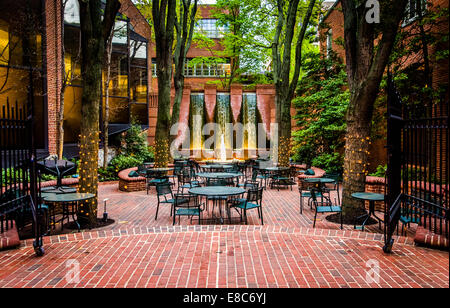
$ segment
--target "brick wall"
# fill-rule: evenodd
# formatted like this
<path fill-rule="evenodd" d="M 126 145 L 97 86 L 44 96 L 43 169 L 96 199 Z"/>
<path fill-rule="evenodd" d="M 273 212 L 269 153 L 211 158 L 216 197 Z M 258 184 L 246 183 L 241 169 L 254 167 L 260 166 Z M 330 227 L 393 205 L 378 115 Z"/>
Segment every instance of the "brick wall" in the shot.
<path fill-rule="evenodd" d="M 61 9 L 61 0 L 50 0 L 45 2 L 45 10 L 46 32 L 45 45 L 46 43 L 47 85 L 48 119 L 48 145 L 50 154 L 56 154 L 57 148 L 57 119 L 60 103 L 59 95 L 62 82 L 62 27 L 63 17 Z M 151 41 L 151 28 L 145 19 L 136 7 L 132 4 L 131 0 L 121 0 L 121 5 L 120 12 L 128 16 L 133 27 L 137 33 Z M 151 89 L 151 70 L 148 66 L 148 71 L 150 75 L 148 79 L 148 89 Z M 157 114 L 153 107 L 149 107 L 149 114 Z M 148 58 L 151 59 L 151 47 L 148 50 Z"/>
<path fill-rule="evenodd" d="M 48 145 L 50 154 L 56 154 L 57 149 L 56 141 L 57 143 L 57 117 L 59 109 L 59 105 L 60 101 L 59 96 L 62 77 L 61 70 L 61 41 L 62 37 L 61 32 L 61 1 L 55 0 L 45 1 L 46 36 L 45 40 L 47 55 L 46 59 L 47 91 L 48 124 Z"/>

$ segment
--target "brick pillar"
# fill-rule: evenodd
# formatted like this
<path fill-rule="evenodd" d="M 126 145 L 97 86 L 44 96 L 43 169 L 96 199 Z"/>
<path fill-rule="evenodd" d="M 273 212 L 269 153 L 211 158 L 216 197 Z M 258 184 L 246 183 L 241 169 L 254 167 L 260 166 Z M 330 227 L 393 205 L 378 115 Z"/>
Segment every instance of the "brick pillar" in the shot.
<path fill-rule="evenodd" d="M 149 145 L 154 145 L 155 136 L 157 119 L 158 102 L 158 98 L 157 93 L 150 93 L 149 96 L 149 111 L 148 109 L 149 121 L 148 123 L 149 127 L 146 134 L 148 134 L 147 138 Z"/>
<path fill-rule="evenodd" d="M 256 88 L 257 102 L 257 106 L 262 118 L 262 120 L 269 137 L 270 131 L 270 124 L 275 122 L 275 87 L 272 85 L 257 85 Z"/>
<path fill-rule="evenodd" d="M 214 113 L 216 102 L 217 89 L 216 85 L 205 85 L 205 90 L 204 88 L 205 94 L 205 106 L 207 118 L 207 122 L 213 122 L 214 120 Z"/>
<path fill-rule="evenodd" d="M 61 1 L 53 0 L 51 1 L 46 1 L 45 4 L 46 36 L 45 35 L 46 52 L 47 97 L 48 121 L 48 149 L 50 154 L 56 154 L 57 150 L 57 116 L 58 114 L 60 101 L 59 96 L 62 80 L 61 67 L 62 39 L 61 26 L 62 19 L 61 10 Z"/>
<path fill-rule="evenodd" d="M 185 85 L 183 92 L 182 100 L 180 105 L 179 124 L 180 122 L 177 138 L 180 144 L 186 139 L 184 138 L 190 138 L 189 134 L 188 133 L 189 131 L 184 128 L 189 126 L 189 118 L 190 104 L 191 86 L 189 85 Z"/>
<path fill-rule="evenodd" d="M 243 91 L 242 86 L 241 84 L 232 84 L 230 88 L 230 101 L 232 112 L 233 119 L 233 123 L 236 123 L 238 119 L 241 110 L 242 100 L 242 95 Z"/>

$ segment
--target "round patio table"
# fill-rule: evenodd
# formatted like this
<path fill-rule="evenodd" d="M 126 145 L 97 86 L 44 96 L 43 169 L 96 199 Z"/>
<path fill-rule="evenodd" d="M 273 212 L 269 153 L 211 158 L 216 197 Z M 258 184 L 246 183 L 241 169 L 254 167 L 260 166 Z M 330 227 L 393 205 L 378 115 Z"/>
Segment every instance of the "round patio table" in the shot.
<path fill-rule="evenodd" d="M 78 216 L 76 220 L 75 217 L 78 211 L 78 202 L 79 202 L 91 199 L 95 197 L 95 195 L 91 193 L 68 193 L 64 194 L 48 193 L 43 193 L 41 196 L 44 201 L 54 204 L 61 204 L 63 212 L 61 220 L 61 231 L 63 228 L 63 224 L 65 217 L 69 221 L 71 216 L 76 224 L 79 232 L 80 230 L 80 226 L 78 222 Z"/>
<path fill-rule="evenodd" d="M 197 187 L 189 189 L 189 193 L 200 196 L 212 198 L 212 197 L 216 197 L 218 201 L 219 212 L 220 216 L 219 217 L 221 224 L 223 224 L 224 220 L 222 216 L 221 201 L 225 201 L 225 205 L 227 200 L 219 197 L 228 197 L 241 195 L 247 191 L 243 188 L 224 186 L 207 186 L 205 187 Z M 230 214 L 229 216 L 230 222 L 231 220 Z M 227 210 L 228 214 L 230 212 Z"/>
<path fill-rule="evenodd" d="M 375 201 L 384 201 L 384 196 L 383 194 L 368 192 L 356 192 L 351 194 L 352 197 L 358 199 L 362 200 L 369 201 L 369 210 L 368 214 L 365 214 L 356 218 L 355 224 L 354 228 L 356 229 L 356 223 L 359 219 L 364 218 L 366 219 L 364 221 L 360 228 L 363 230 L 365 225 L 369 219 L 372 215 L 378 220 L 379 224 L 379 228 L 381 229 L 381 222 L 383 222 L 383 220 L 376 216 L 375 213 Z"/>
<path fill-rule="evenodd" d="M 283 171 L 288 170 L 291 168 L 289 167 L 267 167 L 263 168 L 259 168 L 262 169 L 269 171 Z"/>
<path fill-rule="evenodd" d="M 328 178 L 307 178 L 302 180 L 308 183 L 313 183 L 317 184 L 317 187 L 321 195 L 321 196 L 322 202 L 324 197 L 323 192 L 323 188 L 325 184 L 330 183 L 334 183 L 335 181 L 334 179 Z"/>
<path fill-rule="evenodd" d="M 226 165 L 216 164 L 212 164 L 210 165 L 205 165 L 201 166 L 202 169 L 215 170 L 226 170 L 231 169 L 234 167 L 231 165 Z"/>
<path fill-rule="evenodd" d="M 334 183 L 335 181 L 334 179 L 328 178 L 308 178 L 304 179 L 305 182 L 314 183 L 326 184 L 327 183 Z"/>
<path fill-rule="evenodd" d="M 37 163 L 37 167 L 42 173 L 46 174 L 55 175 L 57 178 L 57 182 L 56 186 L 42 188 L 41 190 L 42 192 L 59 193 L 72 193 L 76 192 L 76 188 L 70 187 L 62 186 L 62 177 L 71 173 L 69 172 L 73 172 L 72 174 L 76 172 L 76 164 L 70 161 L 64 160 L 59 160 L 51 159 L 49 160 L 44 160 Z"/>
<path fill-rule="evenodd" d="M 196 174 L 199 177 L 207 178 L 212 179 L 210 178 L 217 179 L 221 179 L 234 178 L 243 176 L 244 175 L 240 172 L 236 173 L 224 172 L 201 172 Z"/>

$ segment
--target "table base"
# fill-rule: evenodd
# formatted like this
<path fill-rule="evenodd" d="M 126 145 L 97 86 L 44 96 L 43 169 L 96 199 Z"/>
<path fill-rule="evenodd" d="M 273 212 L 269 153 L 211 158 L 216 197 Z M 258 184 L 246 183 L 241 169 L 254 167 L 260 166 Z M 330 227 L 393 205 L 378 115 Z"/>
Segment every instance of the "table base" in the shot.
<path fill-rule="evenodd" d="M 376 220 L 377 218 L 379 225 L 380 230 L 381 228 L 381 223 L 384 222 L 381 218 L 377 217 L 374 210 L 375 206 L 373 202 L 371 200 L 369 207 L 369 212 L 356 218 L 354 229 L 361 229 L 363 232 L 365 226 L 368 221 L 372 215 Z M 365 219 L 360 227 L 358 227 L 356 226 L 356 222 L 363 218 L 365 218 Z"/>

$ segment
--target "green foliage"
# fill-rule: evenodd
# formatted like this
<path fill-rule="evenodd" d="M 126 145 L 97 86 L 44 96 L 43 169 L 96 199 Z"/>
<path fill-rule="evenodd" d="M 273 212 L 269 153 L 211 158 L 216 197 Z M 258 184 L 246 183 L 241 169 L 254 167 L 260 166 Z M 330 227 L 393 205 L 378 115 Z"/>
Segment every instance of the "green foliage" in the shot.
<path fill-rule="evenodd" d="M 344 138 L 346 127 L 345 116 L 349 100 L 349 92 L 346 86 L 347 79 L 344 67 L 334 54 L 328 58 L 316 53 L 310 53 L 304 56 L 308 59 L 304 63 L 305 75 L 299 83 L 297 89 L 297 97 L 293 100 L 297 111 L 296 117 L 299 130 L 293 132 L 294 150 L 293 160 L 325 168 L 327 172 L 337 172 L 342 170 L 342 156 L 339 151 L 344 145 Z"/>
<path fill-rule="evenodd" d="M 142 130 L 139 125 L 132 124 L 129 130 L 124 134 L 122 142 L 124 145 L 122 152 L 111 160 L 106 169 L 100 167 L 98 172 L 99 176 L 99 181 L 110 181 L 119 179 L 117 175 L 121 170 L 139 166 L 146 162 L 154 162 L 154 151 L 153 147 L 148 146 L 146 134 Z"/>
<path fill-rule="evenodd" d="M 328 173 L 335 173 L 342 174 L 343 170 L 343 156 L 339 153 L 335 152 L 333 153 L 323 153 L 312 159 L 312 165 L 323 169 Z"/>
<path fill-rule="evenodd" d="M 99 181 L 109 181 L 118 179 L 118 174 L 121 170 L 136 167 L 142 164 L 142 160 L 134 156 L 130 156 L 122 154 L 113 158 L 106 169 L 102 167 L 99 168 L 98 173 L 99 177 Z"/>
<path fill-rule="evenodd" d="M 440 84 L 436 84 L 436 80 L 432 80 L 433 76 L 432 67 L 435 66 L 437 61 L 444 60 L 449 58 L 448 40 L 449 36 L 448 27 L 448 17 L 449 11 L 448 7 L 442 7 L 436 4 L 431 1 L 427 1 L 427 6 L 423 16 L 416 19 L 406 27 L 402 27 L 397 35 L 393 51 L 390 57 L 391 69 L 396 83 L 397 89 L 405 103 L 412 102 L 420 102 L 440 99 L 448 89 L 448 80 L 442 80 Z M 424 50 L 428 50 L 428 57 L 425 57 Z"/>
<path fill-rule="evenodd" d="M 387 165 L 380 165 L 378 166 L 377 167 L 376 172 L 375 172 L 368 175 L 378 177 L 382 177 L 384 178 L 386 174 L 387 169 Z"/>

